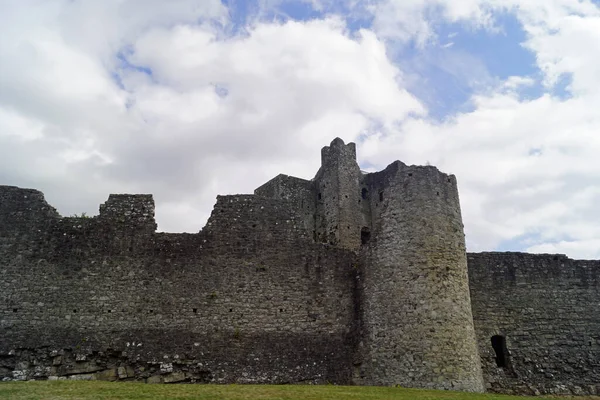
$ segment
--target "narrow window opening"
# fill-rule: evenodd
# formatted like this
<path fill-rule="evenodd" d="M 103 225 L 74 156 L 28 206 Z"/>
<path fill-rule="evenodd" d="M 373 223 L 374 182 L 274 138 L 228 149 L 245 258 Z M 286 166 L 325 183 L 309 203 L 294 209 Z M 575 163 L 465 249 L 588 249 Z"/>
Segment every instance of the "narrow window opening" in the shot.
<path fill-rule="evenodd" d="M 19 310 L 17 308 L 13 308 L 12 312 L 13 311 L 15 313 Z"/>
<path fill-rule="evenodd" d="M 410 178 L 413 174 L 412 173 L 408 173 L 408 175 Z"/>
<path fill-rule="evenodd" d="M 322 194 L 320 193 L 318 193 L 318 200 L 321 200 L 322 198 Z"/>
<path fill-rule="evenodd" d="M 439 192 L 440 191 L 436 192 L 436 195 L 439 196 Z"/>
<path fill-rule="evenodd" d="M 193 313 L 197 313 L 197 308 L 194 308 L 192 309 Z"/>
<path fill-rule="evenodd" d="M 496 365 L 500 368 L 507 368 L 508 364 L 508 351 L 506 345 L 506 337 L 498 335 L 491 336 L 491 343 L 493 348 L 495 352 L 496 358 L 495 356 Z"/>
<path fill-rule="evenodd" d="M 283 311 L 283 309 L 281 308 L 279 310 L 281 314 Z"/>
<path fill-rule="evenodd" d="M 367 199 L 368 197 L 368 189 L 364 188 L 363 188 L 361 192 L 361 195 L 362 199 Z"/>
<path fill-rule="evenodd" d="M 383 191 L 379 192 L 379 201 L 382 202 L 383 200 Z"/>
<path fill-rule="evenodd" d="M 75 309 L 74 308 L 73 313 L 77 313 L 77 309 Z"/>
<path fill-rule="evenodd" d="M 362 245 L 366 245 L 369 242 L 370 238 L 370 229 L 366 227 L 363 227 L 361 230 L 361 243 Z"/>
<path fill-rule="evenodd" d="M 230 307 L 229 312 L 232 312 L 234 310 L 231 308 Z"/>

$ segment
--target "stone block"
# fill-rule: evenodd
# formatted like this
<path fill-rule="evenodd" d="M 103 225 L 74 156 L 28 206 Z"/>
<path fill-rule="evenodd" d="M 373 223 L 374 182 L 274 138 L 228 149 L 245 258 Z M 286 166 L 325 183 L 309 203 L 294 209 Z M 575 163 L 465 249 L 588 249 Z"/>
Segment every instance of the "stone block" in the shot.
<path fill-rule="evenodd" d="M 82 374 L 87 373 L 91 373 L 103 370 L 105 367 L 100 366 L 93 362 L 82 362 L 71 365 L 65 366 L 62 369 L 63 374 L 65 375 Z"/>
<path fill-rule="evenodd" d="M 95 375 L 93 374 L 78 374 L 76 375 L 71 375 L 67 378 L 70 380 L 82 381 L 86 381 L 95 380 Z"/>
<path fill-rule="evenodd" d="M 183 372 L 174 372 L 164 376 L 164 383 L 173 383 L 185 381 L 187 378 L 186 374 Z"/>
<path fill-rule="evenodd" d="M 98 372 L 94 374 L 96 380 L 105 381 L 116 381 L 118 378 L 117 369 L 113 368 Z"/>
<path fill-rule="evenodd" d="M 156 384 L 163 383 L 163 377 L 159 375 L 153 375 L 155 376 L 150 376 L 150 377 L 146 379 L 146 383 L 151 384 Z"/>

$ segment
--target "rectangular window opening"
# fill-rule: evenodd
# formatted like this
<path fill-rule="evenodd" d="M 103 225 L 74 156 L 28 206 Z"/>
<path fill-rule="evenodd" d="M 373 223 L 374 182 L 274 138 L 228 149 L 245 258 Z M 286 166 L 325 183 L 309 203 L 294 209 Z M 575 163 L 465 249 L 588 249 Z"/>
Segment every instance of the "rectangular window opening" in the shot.
<path fill-rule="evenodd" d="M 368 244 L 370 240 L 371 234 L 370 229 L 366 227 L 363 227 L 361 230 L 361 244 L 364 245 Z"/>
<path fill-rule="evenodd" d="M 502 368 L 508 368 L 508 352 L 506 344 L 506 337 L 499 335 L 495 335 L 491 337 L 491 343 L 493 348 L 495 352 L 495 359 L 497 367 Z"/>

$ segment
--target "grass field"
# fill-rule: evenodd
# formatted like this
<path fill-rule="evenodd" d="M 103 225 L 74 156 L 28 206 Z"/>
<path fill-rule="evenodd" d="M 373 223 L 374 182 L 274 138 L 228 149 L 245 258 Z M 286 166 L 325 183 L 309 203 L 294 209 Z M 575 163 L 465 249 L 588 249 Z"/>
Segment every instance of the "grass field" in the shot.
<path fill-rule="evenodd" d="M 356 399 L 377 400 L 389 399 L 408 400 L 454 399 L 477 400 L 507 400 L 524 399 L 521 397 L 486 394 L 474 394 L 440 391 L 433 391 L 380 387 L 284 385 L 197 385 L 190 384 L 170 385 L 152 385 L 140 383 L 132 383 L 48 381 L 37 381 L 35 382 L 8 382 L 0 383 L 0 399 L 20 400 L 39 399 L 51 400 L 64 399 L 90 400 L 143 399 L 201 399 L 214 400 L 218 399 L 245 400 L 251 399 L 270 400 L 289 400 L 293 399 L 310 400 Z M 583 400 L 588 399 L 600 400 L 600 397 L 578 397 L 573 399 Z M 535 400 L 550 399 L 550 397 L 536 397 Z M 560 399 L 569 399 L 567 396 Z"/>

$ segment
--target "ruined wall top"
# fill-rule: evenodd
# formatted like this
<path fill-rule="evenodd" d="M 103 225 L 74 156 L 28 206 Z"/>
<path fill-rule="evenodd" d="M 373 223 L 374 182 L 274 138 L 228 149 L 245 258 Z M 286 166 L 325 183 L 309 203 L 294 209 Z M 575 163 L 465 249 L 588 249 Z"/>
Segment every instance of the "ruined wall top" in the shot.
<path fill-rule="evenodd" d="M 345 143 L 339 136 L 321 149 L 321 166 L 313 179 L 308 180 L 282 174 L 278 175 L 255 190 L 253 195 L 286 201 L 301 218 L 305 229 L 315 241 L 357 249 L 360 245 L 361 230 L 373 231 L 373 218 L 378 218 L 379 213 L 376 209 L 393 177 L 399 174 L 414 175 L 415 181 L 429 180 L 428 176 L 442 174 L 434 167 L 412 167 L 396 161 L 383 171 L 365 174 L 361 172 L 356 160 L 356 143 Z M 47 203 L 41 191 L 0 185 L 0 231 L 19 231 L 44 230 L 49 223 L 59 223 L 63 219 L 69 219 L 74 217 L 61 217 L 54 207 Z M 110 194 L 108 200 L 101 205 L 97 216 L 86 219 L 85 223 L 92 227 L 101 225 L 103 229 L 151 233 L 156 231 L 155 206 L 152 194 Z M 450 175 L 447 180 L 452 185 L 457 185 L 454 176 Z"/>
<path fill-rule="evenodd" d="M 99 220 L 121 226 L 127 226 L 138 229 L 143 229 L 151 231 L 155 231 L 157 227 L 155 220 L 155 206 L 153 196 L 149 194 L 139 194 L 135 195 L 127 194 L 111 194 L 106 202 L 100 206 Z"/>

